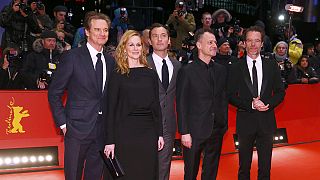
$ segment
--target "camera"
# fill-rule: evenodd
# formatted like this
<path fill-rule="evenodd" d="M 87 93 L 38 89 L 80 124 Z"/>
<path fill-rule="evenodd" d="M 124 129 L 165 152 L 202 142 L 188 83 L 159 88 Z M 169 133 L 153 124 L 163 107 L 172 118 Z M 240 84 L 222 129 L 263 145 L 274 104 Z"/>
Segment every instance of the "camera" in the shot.
<path fill-rule="evenodd" d="M 283 61 L 278 61 L 280 72 L 282 82 L 287 89 L 288 86 L 288 82 L 287 82 L 292 69 L 292 65 L 291 61 L 287 58 L 283 59 Z"/>
<path fill-rule="evenodd" d="M 38 10 L 43 10 L 45 7 L 45 5 L 40 1 L 39 0 L 36 4 Z"/>
<path fill-rule="evenodd" d="M 168 25 L 166 25 L 169 31 L 169 34 L 171 38 L 177 38 L 177 32 L 174 28 L 173 24 L 172 23 Z"/>
<path fill-rule="evenodd" d="M 237 18 L 234 22 L 233 27 L 235 32 L 240 32 L 241 30 L 240 24 L 240 20 L 237 20 Z"/>
<path fill-rule="evenodd" d="M 184 6 L 184 2 L 180 1 L 178 4 L 178 8 L 179 8 L 178 12 L 178 16 L 180 17 L 184 15 L 186 12 L 187 11 L 183 10 Z"/>
<path fill-rule="evenodd" d="M 120 16 L 121 20 L 126 20 L 127 17 L 126 14 L 127 11 L 126 8 L 120 8 Z"/>
<path fill-rule="evenodd" d="M 39 75 L 39 81 L 42 82 L 46 82 L 48 84 L 50 83 L 53 72 L 50 70 L 45 69 L 45 70 L 42 71 Z"/>
<path fill-rule="evenodd" d="M 194 33 L 193 32 L 189 32 L 188 34 L 189 36 L 182 41 L 183 44 L 187 46 L 195 46 L 196 44 L 194 37 Z"/>
<path fill-rule="evenodd" d="M 32 12 L 31 8 L 26 4 L 21 2 L 19 3 L 18 4 L 19 8 L 25 13 L 28 14 Z"/>
<path fill-rule="evenodd" d="M 17 50 L 13 49 L 9 50 L 7 54 L 5 55 L 7 55 L 7 59 L 9 63 L 9 67 L 13 67 L 18 68 L 22 66 L 22 57 Z"/>

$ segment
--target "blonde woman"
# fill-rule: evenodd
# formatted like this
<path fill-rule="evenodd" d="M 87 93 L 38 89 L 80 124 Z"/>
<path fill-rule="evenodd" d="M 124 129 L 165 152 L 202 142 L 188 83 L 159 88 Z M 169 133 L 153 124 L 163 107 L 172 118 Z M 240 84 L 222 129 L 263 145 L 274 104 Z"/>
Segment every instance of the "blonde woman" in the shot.
<path fill-rule="evenodd" d="M 124 33 L 116 50 L 116 57 L 117 67 L 115 72 L 111 75 L 108 89 L 107 98 L 106 139 L 105 154 L 112 158 L 116 155 L 126 174 L 123 179 L 133 179 L 146 180 L 157 179 L 158 173 L 158 151 L 162 149 L 164 144 L 163 138 L 161 114 L 159 99 L 158 78 L 156 72 L 149 68 L 147 64 L 146 55 L 143 49 L 143 44 L 140 34 L 136 31 L 130 30 Z"/>

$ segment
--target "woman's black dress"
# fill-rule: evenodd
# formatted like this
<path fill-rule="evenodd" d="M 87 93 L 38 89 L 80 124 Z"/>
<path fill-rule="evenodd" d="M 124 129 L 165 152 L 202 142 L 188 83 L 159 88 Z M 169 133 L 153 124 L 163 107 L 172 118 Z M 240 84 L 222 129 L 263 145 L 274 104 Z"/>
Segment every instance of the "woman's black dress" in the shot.
<path fill-rule="evenodd" d="M 141 67 L 137 68 L 131 68 L 128 75 L 115 72 L 111 75 L 108 87 L 107 98 L 107 115 L 106 134 L 107 144 L 115 144 L 115 153 L 123 168 L 126 174 L 122 179 L 131 180 L 153 180 L 158 178 L 158 159 L 157 144 L 159 136 L 162 136 L 162 130 L 161 113 L 159 100 L 158 77 L 155 71 L 146 67 Z"/>

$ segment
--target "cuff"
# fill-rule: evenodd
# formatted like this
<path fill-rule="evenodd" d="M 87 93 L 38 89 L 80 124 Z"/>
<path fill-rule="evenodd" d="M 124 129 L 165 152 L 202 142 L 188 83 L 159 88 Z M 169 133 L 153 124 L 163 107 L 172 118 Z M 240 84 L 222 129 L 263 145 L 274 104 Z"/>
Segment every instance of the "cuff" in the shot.
<path fill-rule="evenodd" d="M 60 129 L 62 129 L 66 128 L 66 124 L 64 124 L 60 126 Z"/>

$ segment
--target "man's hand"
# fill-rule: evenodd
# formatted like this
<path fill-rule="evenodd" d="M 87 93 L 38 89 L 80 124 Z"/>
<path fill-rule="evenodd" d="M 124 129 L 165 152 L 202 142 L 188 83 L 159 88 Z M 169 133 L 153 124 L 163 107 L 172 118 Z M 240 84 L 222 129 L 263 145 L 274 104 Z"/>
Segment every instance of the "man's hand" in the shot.
<path fill-rule="evenodd" d="M 6 70 L 9 66 L 9 63 L 7 59 L 7 55 L 4 55 L 4 61 L 2 67 L 2 69 Z"/>
<path fill-rule="evenodd" d="M 253 98 L 252 104 L 253 108 L 259 111 L 267 111 L 269 108 L 269 104 L 265 105 L 260 99 L 260 96 L 256 97 L 258 98 Z"/>
<path fill-rule="evenodd" d="M 24 11 L 20 9 L 20 13 L 23 17 L 27 17 L 28 16 Z"/>
<path fill-rule="evenodd" d="M 158 151 L 162 150 L 164 146 L 164 141 L 163 137 L 160 136 L 158 140 Z"/>
<path fill-rule="evenodd" d="M 63 134 L 65 137 L 67 130 L 67 128 L 66 127 L 62 129 Z"/>
<path fill-rule="evenodd" d="M 185 134 L 181 136 L 181 141 L 184 146 L 188 148 L 191 148 L 192 144 L 192 138 L 190 134 Z"/>
<path fill-rule="evenodd" d="M 48 84 L 45 82 L 38 80 L 37 81 L 37 87 L 40 89 L 45 89 Z"/>
<path fill-rule="evenodd" d="M 19 5 L 18 7 L 19 2 L 17 2 L 13 4 L 12 9 L 14 12 L 18 12 L 20 9 Z"/>
<path fill-rule="evenodd" d="M 111 155 L 111 159 L 115 158 L 114 157 L 114 154 L 115 144 L 108 144 L 110 145 L 105 145 L 105 147 L 104 152 L 106 156 L 110 158 L 110 154 Z"/>
<path fill-rule="evenodd" d="M 301 83 L 309 84 L 308 83 L 308 79 L 306 78 L 301 78 Z"/>

